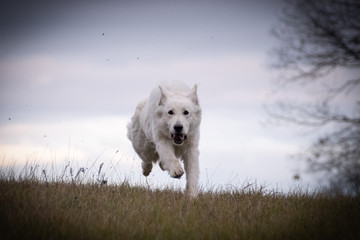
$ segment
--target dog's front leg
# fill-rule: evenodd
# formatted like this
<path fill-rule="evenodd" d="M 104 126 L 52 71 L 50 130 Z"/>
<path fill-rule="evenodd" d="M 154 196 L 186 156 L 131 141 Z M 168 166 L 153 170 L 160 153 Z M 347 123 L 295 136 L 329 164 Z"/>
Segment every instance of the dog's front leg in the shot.
<path fill-rule="evenodd" d="M 199 168 L 199 152 L 197 148 L 192 148 L 194 149 L 190 149 L 184 157 L 184 163 L 186 174 L 186 180 L 187 178 L 186 187 L 186 195 L 191 198 L 196 197 L 198 194 L 198 188 Z"/>
<path fill-rule="evenodd" d="M 157 151 L 159 155 L 160 161 L 160 165 L 161 169 L 165 171 L 165 170 L 169 172 L 170 176 L 174 178 L 180 178 L 184 173 L 184 171 L 179 161 L 176 157 L 174 151 L 172 143 L 167 141 L 159 141 L 156 146 Z"/>

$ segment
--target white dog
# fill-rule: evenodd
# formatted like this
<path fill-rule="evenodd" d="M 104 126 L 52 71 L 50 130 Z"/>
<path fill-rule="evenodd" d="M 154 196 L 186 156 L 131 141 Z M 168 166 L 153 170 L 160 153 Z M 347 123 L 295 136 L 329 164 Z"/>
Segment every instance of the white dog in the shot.
<path fill-rule="evenodd" d="M 196 197 L 198 193 L 199 161 L 198 163 L 199 153 L 198 147 L 199 141 L 199 127 L 201 120 L 201 110 L 197 95 L 197 84 L 191 89 L 183 83 L 176 82 L 164 83 L 154 89 L 150 94 L 149 98 L 139 103 L 128 127 L 128 137 L 131 141 L 134 149 L 142 160 L 143 175 L 148 176 L 152 170 L 153 164 L 159 160 L 159 164 L 162 170 L 167 170 L 172 178 L 179 178 L 185 173 L 179 161 L 180 158 L 184 163 L 187 181 L 186 186 L 186 194 L 190 197 Z"/>

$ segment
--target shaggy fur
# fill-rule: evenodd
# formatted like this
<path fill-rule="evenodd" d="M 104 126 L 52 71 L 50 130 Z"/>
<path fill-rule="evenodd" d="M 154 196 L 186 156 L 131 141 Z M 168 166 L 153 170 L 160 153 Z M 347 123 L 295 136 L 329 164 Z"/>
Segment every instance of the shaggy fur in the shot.
<path fill-rule="evenodd" d="M 201 120 L 201 110 L 197 95 L 197 84 L 191 89 L 183 83 L 175 82 L 170 83 L 162 83 L 151 92 L 149 98 L 139 103 L 128 127 L 128 137 L 131 141 L 134 149 L 142 160 L 143 175 L 148 176 L 152 170 L 153 164 L 158 161 L 162 170 L 167 170 L 172 178 L 179 178 L 185 173 L 179 161 L 181 159 L 184 163 L 187 181 L 186 186 L 186 194 L 191 197 L 197 196 L 198 190 L 199 164 L 198 160 L 199 156 L 198 143 L 199 145 L 199 127 Z"/>

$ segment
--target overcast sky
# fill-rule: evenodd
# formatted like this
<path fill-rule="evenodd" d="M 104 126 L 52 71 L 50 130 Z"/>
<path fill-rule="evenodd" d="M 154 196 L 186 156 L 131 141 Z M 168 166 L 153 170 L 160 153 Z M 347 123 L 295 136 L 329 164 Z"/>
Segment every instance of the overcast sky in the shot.
<path fill-rule="evenodd" d="M 240 186 L 245 182 L 255 180 L 272 188 L 287 189 L 296 185 L 292 177 L 301 163 L 289 160 L 289 156 L 296 153 L 304 147 L 305 137 L 288 128 L 277 128 L 262 124 L 267 118 L 263 105 L 271 92 L 271 81 L 276 75 L 276 71 L 270 68 L 269 52 L 276 43 L 270 32 L 281 9 L 280 1 L 257 0 L 253 1 L 57 1 L 2 1 L 0 9 L 0 152 L 3 167 L 10 165 L 22 165 L 27 162 L 35 162 L 47 167 L 52 165 L 59 169 L 69 161 L 75 170 L 81 167 L 97 169 L 102 162 L 107 169 L 106 176 L 114 180 L 126 177 L 144 184 L 139 160 L 126 137 L 126 125 L 133 113 L 138 102 L 146 97 L 159 82 L 165 80 L 180 80 L 191 86 L 196 83 L 203 112 L 200 146 L 201 185 L 206 188 L 217 186 Z M 173 180 L 156 166 L 153 173 L 148 177 L 148 184 L 156 186 L 165 185 L 184 186 L 185 179 Z M 303 184 L 313 184 L 306 179 Z"/>

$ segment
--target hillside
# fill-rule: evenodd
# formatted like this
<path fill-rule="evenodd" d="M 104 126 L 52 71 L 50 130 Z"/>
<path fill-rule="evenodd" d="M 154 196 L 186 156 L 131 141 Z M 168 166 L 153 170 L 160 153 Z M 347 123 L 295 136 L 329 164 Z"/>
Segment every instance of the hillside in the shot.
<path fill-rule="evenodd" d="M 61 182 L 48 183 L 34 180 L 18 180 L 3 178 L 0 182 L 0 233 L 1 239 L 360 239 L 360 198 L 347 196 L 331 196 L 323 194 L 311 194 L 295 193 L 286 195 L 278 193 L 265 192 L 261 189 L 237 190 L 230 192 L 221 191 L 215 192 L 202 192 L 196 200 L 186 199 L 182 193 L 173 189 L 161 190 L 151 190 L 141 187 L 135 187 L 125 183 L 120 185 L 112 186 L 93 184 L 76 184 Z"/>

